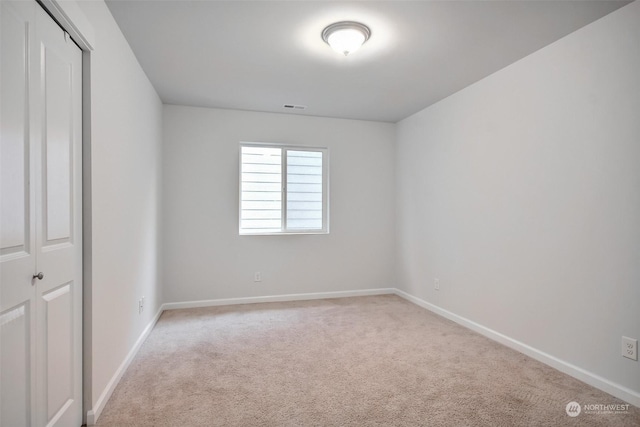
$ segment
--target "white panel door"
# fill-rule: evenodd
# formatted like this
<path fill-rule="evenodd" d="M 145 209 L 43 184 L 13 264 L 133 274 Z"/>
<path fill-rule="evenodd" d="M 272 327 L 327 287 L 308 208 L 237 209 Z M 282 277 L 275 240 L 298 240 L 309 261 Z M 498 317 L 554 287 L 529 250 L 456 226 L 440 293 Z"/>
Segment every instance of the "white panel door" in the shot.
<path fill-rule="evenodd" d="M 82 283 L 81 192 L 81 108 L 82 96 L 81 51 L 70 38 L 41 8 L 37 8 L 36 22 L 40 76 L 37 94 L 42 126 L 41 141 L 38 145 L 40 167 L 35 171 L 38 184 L 36 188 L 36 269 L 45 276 L 36 283 L 36 352 L 38 425 L 78 426 L 82 424 L 81 374 L 82 370 L 81 351 Z"/>
<path fill-rule="evenodd" d="M 0 426 L 78 426 L 82 425 L 81 354 L 82 313 L 81 164 L 81 51 L 36 2 L 2 1 L 1 13 L 2 25 L 1 111 L 2 117 L 0 159 L 1 170 L 0 287 L 0 379 L 1 385 Z"/>
<path fill-rule="evenodd" d="M 0 426 L 30 426 L 35 418 L 35 354 L 32 350 L 35 346 L 35 287 L 32 277 L 36 268 L 35 211 L 35 193 L 31 184 L 35 181 L 34 146 L 31 136 L 36 129 L 31 120 L 30 79 L 35 64 L 30 64 L 30 54 L 34 44 L 34 5 L 26 2 L 0 2 L 0 53 L 1 57 L 0 84 L 0 294 Z"/>

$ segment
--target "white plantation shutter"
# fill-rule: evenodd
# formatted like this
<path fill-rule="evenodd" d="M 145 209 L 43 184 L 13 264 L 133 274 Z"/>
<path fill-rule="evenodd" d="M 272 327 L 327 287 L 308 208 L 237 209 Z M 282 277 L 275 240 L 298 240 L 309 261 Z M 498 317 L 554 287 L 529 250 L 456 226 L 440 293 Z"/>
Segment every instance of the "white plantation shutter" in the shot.
<path fill-rule="evenodd" d="M 286 221 L 287 229 L 294 230 L 322 230 L 323 226 L 323 168 L 322 161 L 323 153 L 318 151 L 301 151 L 287 150 L 287 183 L 286 190 L 287 210 Z"/>
<path fill-rule="evenodd" d="M 282 150 L 278 148 L 260 147 L 242 147 L 241 154 L 241 206 L 240 229 L 252 233 L 279 232 L 282 228 Z"/>
<path fill-rule="evenodd" d="M 327 150 L 318 148 L 292 147 L 262 144 L 241 144 L 240 175 L 240 234 L 328 233 L 328 183 Z"/>

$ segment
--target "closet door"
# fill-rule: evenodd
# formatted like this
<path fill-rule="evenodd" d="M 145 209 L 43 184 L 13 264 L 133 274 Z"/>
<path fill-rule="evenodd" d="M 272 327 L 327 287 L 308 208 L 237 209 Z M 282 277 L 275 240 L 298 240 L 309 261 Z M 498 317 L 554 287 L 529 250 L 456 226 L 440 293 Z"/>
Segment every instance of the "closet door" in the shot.
<path fill-rule="evenodd" d="M 82 96 L 81 51 L 61 28 L 34 2 L 10 2 L 2 1 L 2 141 L 0 155 L 2 159 L 2 220 L 0 265 L 2 284 L 0 298 L 2 333 L 0 338 L 2 397 L 0 419 L 2 426 L 80 426 L 82 422 L 82 385 L 81 335 L 82 331 L 81 144 L 81 104 Z M 21 60 L 6 59 L 8 53 Z"/>

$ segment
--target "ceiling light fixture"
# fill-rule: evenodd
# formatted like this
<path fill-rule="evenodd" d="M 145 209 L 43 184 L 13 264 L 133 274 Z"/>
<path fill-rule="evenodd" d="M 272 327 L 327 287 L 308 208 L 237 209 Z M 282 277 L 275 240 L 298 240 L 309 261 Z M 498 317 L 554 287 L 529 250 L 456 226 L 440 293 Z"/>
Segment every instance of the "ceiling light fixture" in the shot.
<path fill-rule="evenodd" d="M 357 22 L 349 21 L 342 21 L 327 26 L 322 32 L 322 39 L 334 50 L 347 56 L 355 51 L 369 39 L 371 33 L 369 28 L 365 25 Z"/>

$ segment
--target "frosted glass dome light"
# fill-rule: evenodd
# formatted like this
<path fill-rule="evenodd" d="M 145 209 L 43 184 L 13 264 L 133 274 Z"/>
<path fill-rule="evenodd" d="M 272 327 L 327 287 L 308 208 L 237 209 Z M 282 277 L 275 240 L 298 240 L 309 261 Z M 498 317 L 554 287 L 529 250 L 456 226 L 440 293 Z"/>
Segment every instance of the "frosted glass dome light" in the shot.
<path fill-rule="evenodd" d="M 330 25 L 323 30 L 322 35 L 323 40 L 334 50 L 346 56 L 360 48 L 369 38 L 371 33 L 368 27 L 360 23 L 351 21 L 342 21 Z"/>

